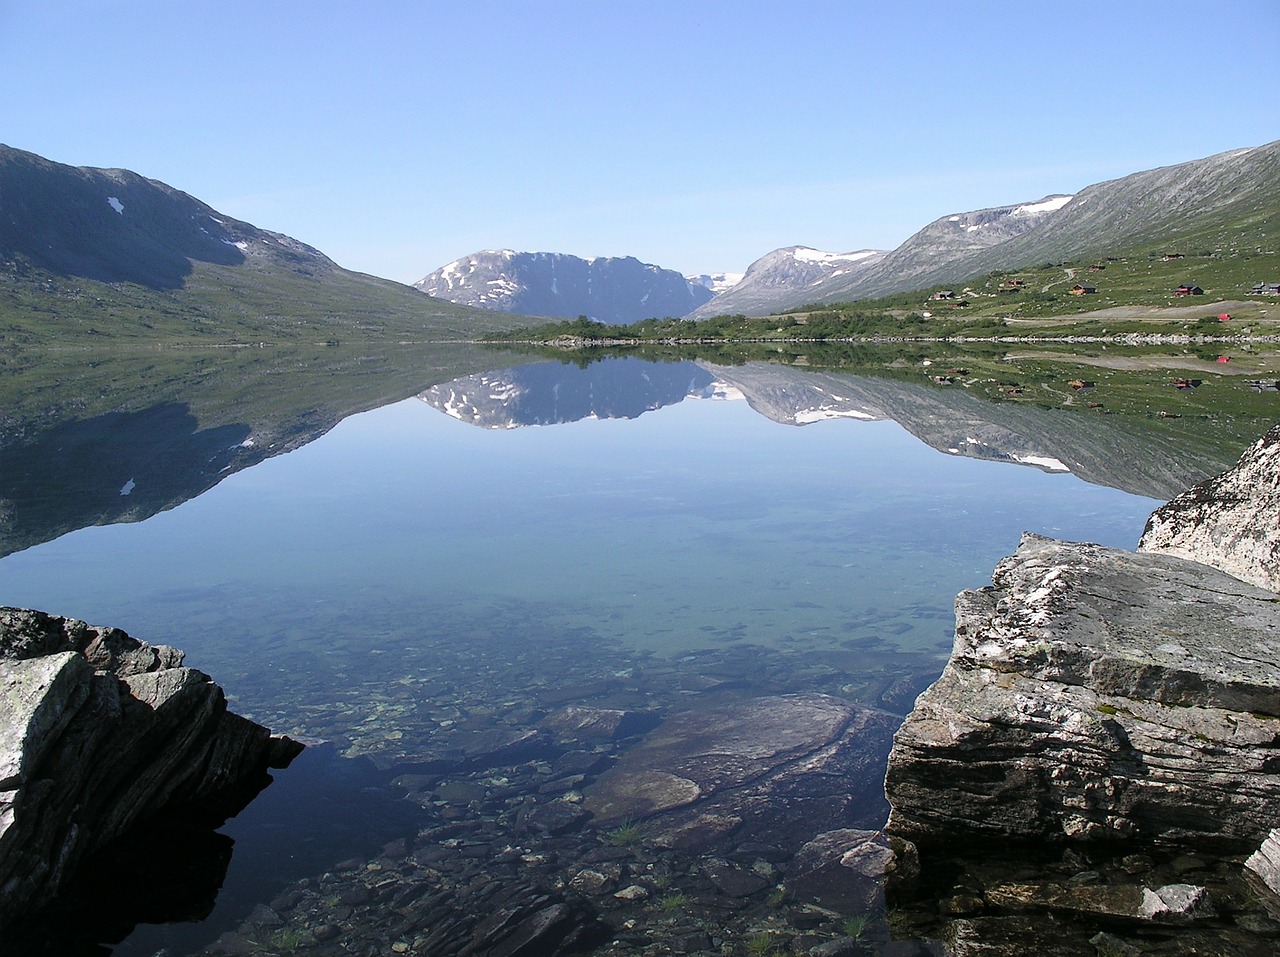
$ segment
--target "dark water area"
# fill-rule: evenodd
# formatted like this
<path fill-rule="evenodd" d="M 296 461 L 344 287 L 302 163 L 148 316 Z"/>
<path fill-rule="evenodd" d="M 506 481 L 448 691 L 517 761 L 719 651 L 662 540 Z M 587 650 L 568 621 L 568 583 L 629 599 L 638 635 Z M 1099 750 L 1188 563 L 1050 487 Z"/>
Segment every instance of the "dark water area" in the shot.
<path fill-rule="evenodd" d="M 956 592 L 985 585 L 997 560 L 1014 550 L 1022 531 L 1132 548 L 1155 500 L 1080 480 L 1062 448 L 1031 448 L 1024 433 L 1002 450 L 994 426 L 930 445 L 834 376 L 765 381 L 703 364 L 617 360 L 588 367 L 551 363 L 468 376 L 342 421 L 317 440 L 227 475 L 202 494 L 136 522 L 81 528 L 0 559 L 0 601 L 120 627 L 149 642 L 174 644 L 225 688 L 234 709 L 274 729 L 317 742 L 220 833 L 232 843 L 217 899 L 172 922 L 91 931 L 94 942 L 50 938 L 50 952 L 137 955 L 211 953 L 416 953 L 505 952 L 522 933 L 539 954 L 561 946 L 601 953 L 763 953 L 851 937 L 870 954 L 888 946 L 892 922 L 882 900 L 834 900 L 798 879 L 797 851 L 818 833 L 884 823 L 883 768 L 894 727 L 947 660 Z M 262 439 L 228 432 L 235 445 Z"/>

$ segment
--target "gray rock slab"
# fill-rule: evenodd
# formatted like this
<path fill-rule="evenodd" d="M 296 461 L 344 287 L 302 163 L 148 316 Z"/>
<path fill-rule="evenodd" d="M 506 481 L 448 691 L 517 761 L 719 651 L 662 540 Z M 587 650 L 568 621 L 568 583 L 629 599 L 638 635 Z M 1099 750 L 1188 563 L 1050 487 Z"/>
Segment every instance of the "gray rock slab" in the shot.
<path fill-rule="evenodd" d="M 1257 844 L 1275 819 L 1280 780 L 1280 606 L 1274 594 L 1204 565 L 1161 554 L 1138 553 L 1026 535 L 1016 553 L 998 565 L 989 589 L 962 593 L 956 601 L 957 628 L 951 661 L 897 733 L 886 777 L 891 832 L 923 844 L 962 837 L 1074 838 L 1140 837 L 1173 841 L 1220 839 Z"/>
<path fill-rule="evenodd" d="M 1257 875 L 1273 893 L 1280 895 L 1280 830 L 1272 829 L 1259 848 L 1247 860 L 1245 865 L 1247 869 Z"/>

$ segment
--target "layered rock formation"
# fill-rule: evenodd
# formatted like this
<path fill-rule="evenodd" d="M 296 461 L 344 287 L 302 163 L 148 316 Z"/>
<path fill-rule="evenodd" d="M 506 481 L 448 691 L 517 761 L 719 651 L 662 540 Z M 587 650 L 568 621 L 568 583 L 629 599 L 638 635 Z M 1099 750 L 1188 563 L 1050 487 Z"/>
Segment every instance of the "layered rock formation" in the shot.
<path fill-rule="evenodd" d="M 285 766 L 303 747 L 227 710 L 223 691 L 201 672 L 182 666 L 182 652 L 170 647 L 148 645 L 120 631 L 32 611 L 0 608 L 0 845 L 0 927 L 50 898 L 63 887 L 81 861 L 146 818 L 181 807 L 209 816 L 215 823 L 235 812 L 268 781 L 266 768 Z"/>
<path fill-rule="evenodd" d="M 998 565 L 990 589 L 963 593 L 956 602 L 957 626 L 953 655 L 941 678 L 921 698 L 896 737 L 887 777 L 891 830 L 923 845 L 963 837 L 1086 839 L 1133 837 L 1198 843 L 1221 840 L 1256 844 L 1274 820 L 1280 788 L 1280 610 L 1274 594 L 1184 559 L 1026 536 L 1015 554 Z"/>
<path fill-rule="evenodd" d="M 886 831 L 936 872 L 954 875 L 924 894 L 927 933 L 947 940 L 953 954 L 1076 953 L 1086 940 L 1101 952 L 1184 953 L 1211 942 L 1235 953 L 1271 953 L 1280 922 L 1243 887 L 1240 862 L 1253 849 L 1248 865 L 1270 889 L 1280 889 L 1280 726 L 1280 431 L 1277 426 L 1225 473 L 1188 490 L 1152 515 L 1137 553 L 1025 534 L 1017 552 L 997 565 L 991 587 L 958 596 L 955 647 L 943 675 L 920 698 L 895 738 L 885 783 L 892 810 Z M 1098 920 L 1135 922 L 1130 930 L 1089 938 Z"/>

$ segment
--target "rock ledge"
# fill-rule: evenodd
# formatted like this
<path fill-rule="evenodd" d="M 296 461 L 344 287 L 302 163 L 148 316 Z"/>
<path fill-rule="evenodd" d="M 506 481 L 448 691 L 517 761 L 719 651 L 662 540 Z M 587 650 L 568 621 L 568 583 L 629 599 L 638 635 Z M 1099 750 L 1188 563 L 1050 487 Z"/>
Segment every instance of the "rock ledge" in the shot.
<path fill-rule="evenodd" d="M 1280 538 L 1280 425 L 1221 476 L 1195 487 L 1152 515 L 1139 553 L 1025 535 L 1016 553 L 998 564 L 990 587 L 957 597 L 953 654 L 940 679 L 923 694 L 896 736 L 886 779 L 891 833 L 923 845 L 969 839 L 1075 839 L 1134 838 L 1180 844 L 1256 849 L 1275 824 L 1280 807 L 1280 600 L 1275 591 Z"/>
<path fill-rule="evenodd" d="M 286 766 L 303 746 L 228 711 L 222 690 L 205 674 L 182 666 L 182 653 L 172 647 L 147 645 L 118 630 L 28 610 L 0 607 L 0 927 L 55 896 L 82 860 L 136 823 L 163 810 L 189 806 L 220 820 L 235 812 L 267 782 L 266 768 Z"/>

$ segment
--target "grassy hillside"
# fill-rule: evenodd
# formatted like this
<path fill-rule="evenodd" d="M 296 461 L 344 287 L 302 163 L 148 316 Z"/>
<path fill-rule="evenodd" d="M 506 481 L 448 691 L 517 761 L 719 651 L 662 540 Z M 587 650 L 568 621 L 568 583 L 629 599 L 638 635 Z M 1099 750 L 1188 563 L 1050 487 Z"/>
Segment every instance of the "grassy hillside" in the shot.
<path fill-rule="evenodd" d="M 529 318 L 470 308 L 431 298 L 400 284 L 340 269 L 317 276 L 247 263 L 233 266 L 195 261 L 181 288 L 157 289 L 130 282 L 104 282 L 59 274 L 11 260 L 0 274 L 0 347 L 66 345 L 107 342 L 212 344 L 244 342 L 320 342 L 371 337 L 434 341 L 468 339 L 529 323 Z"/>
<path fill-rule="evenodd" d="M 345 270 L 305 243 L 229 217 L 180 190 L 126 170 L 68 166 L 0 144 L 0 347 L 113 341 L 205 343 L 319 341 L 373 336 L 432 340 L 467 338 L 529 322 L 509 315 L 459 306 L 429 297 L 406 286 Z"/>
<path fill-rule="evenodd" d="M 1181 327 L 1188 321 L 1218 313 L 1207 305 L 1220 301 L 1256 304 L 1235 306 L 1230 312 L 1240 319 L 1269 324 L 1280 318 L 1280 300 L 1250 294 L 1257 283 L 1280 283 L 1280 209 L 1257 210 L 1243 219 L 1205 223 L 1173 230 L 1156 240 L 1124 248 L 1097 247 L 1081 258 L 1023 269 L 994 272 L 967 283 L 934 287 L 856 304 L 859 310 L 881 309 L 901 314 L 928 312 L 953 319 L 1067 320 L 1077 331 L 1121 328 L 1114 320 L 1124 318 L 1167 322 Z M 1173 291 L 1185 284 L 1203 288 L 1203 296 L 1177 297 Z M 956 292 L 957 300 L 932 302 L 931 295 L 946 288 Z M 1074 285 L 1094 286 L 1097 292 L 1077 296 L 1069 293 Z M 1191 311 L 1161 315 L 1157 310 L 1173 308 Z M 1010 331 L 1026 328 L 1012 322 Z M 1124 328 L 1143 328 L 1131 323 Z"/>
<path fill-rule="evenodd" d="M 966 283 L 994 272 L 1107 255 L 1154 246 L 1185 252 L 1192 248 L 1220 250 L 1248 237 L 1261 227 L 1273 238 L 1275 229 L 1265 230 L 1280 209 L 1280 141 L 1251 149 L 1233 151 L 1172 166 L 1142 172 L 1083 188 L 1069 203 L 1008 240 L 954 254 L 938 242 L 908 240 L 900 250 L 913 250 L 904 257 L 898 250 L 850 284 L 842 284 L 811 294 L 821 302 L 844 301 L 888 295 L 932 285 Z"/>

